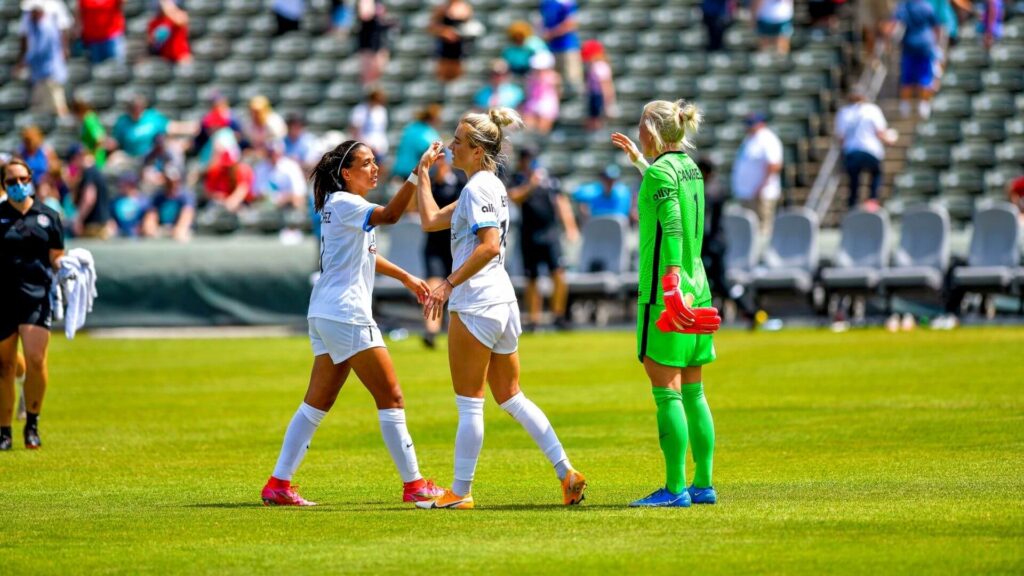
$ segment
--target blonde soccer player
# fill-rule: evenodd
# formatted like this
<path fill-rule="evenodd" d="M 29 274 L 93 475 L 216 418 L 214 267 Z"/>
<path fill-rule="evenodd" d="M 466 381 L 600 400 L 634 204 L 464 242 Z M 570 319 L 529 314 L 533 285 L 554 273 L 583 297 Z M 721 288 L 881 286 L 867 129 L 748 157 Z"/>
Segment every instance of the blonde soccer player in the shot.
<path fill-rule="evenodd" d="M 450 309 L 449 360 L 458 413 L 453 486 L 434 501 L 416 503 L 420 508 L 467 509 L 475 507 L 471 489 L 482 444 L 484 428 L 483 413 L 485 388 L 488 384 L 495 401 L 523 427 L 549 460 L 561 482 L 563 503 L 569 506 L 583 501 L 586 479 L 574 469 L 547 416 L 520 390 L 518 340 L 522 330 L 515 292 L 503 264 L 505 252 L 504 240 L 509 226 L 509 201 L 506 189 L 496 174 L 507 129 L 523 126 L 517 112 L 507 108 L 495 108 L 486 113 L 468 114 L 461 119 L 450 146 L 453 167 L 464 172 L 469 179 L 456 202 L 440 210 L 432 197 L 428 169 L 444 148 L 436 142 L 423 156 L 419 165 L 418 206 L 424 231 L 451 230 L 454 271 L 425 299 L 424 314 L 429 318 L 439 317 L 447 301 Z"/>
<path fill-rule="evenodd" d="M 276 466 L 261 495 L 265 505 L 307 506 L 316 504 L 302 498 L 290 482 L 307 451 L 314 432 L 331 408 L 350 373 L 354 372 L 375 399 L 383 439 L 403 482 L 403 501 L 412 502 L 433 499 L 444 491 L 420 474 L 413 442 L 407 428 L 402 391 L 381 333 L 372 316 L 371 301 L 375 272 L 398 279 L 422 302 L 429 292 L 428 284 L 376 254 L 375 226 L 397 223 L 416 189 L 411 176 L 386 206 L 373 205 L 364 198 L 377 184 L 379 172 L 372 150 L 360 141 L 348 140 L 325 154 L 313 172 L 315 210 L 321 215 L 321 274 L 313 289 L 308 312 L 309 330 L 314 359 L 309 385 L 304 399 L 289 424 Z"/>
<path fill-rule="evenodd" d="M 702 384 L 702 367 L 716 358 L 711 334 L 721 325 L 717 310 L 711 307 L 711 294 L 701 257 L 704 221 L 703 175 L 687 151 L 692 149 L 691 138 L 698 130 L 702 118 L 696 106 L 681 101 L 652 101 L 645 106 L 639 123 L 640 150 L 625 134 L 613 133 L 612 142 L 628 154 L 630 161 L 644 174 L 638 197 L 640 240 L 637 355 L 649 378 L 656 406 L 660 445 L 665 460 L 666 478 L 664 486 L 629 505 L 635 507 L 689 507 L 691 503 L 714 504 L 718 496 L 711 482 L 714 447 L 714 425 Z M 689 440 L 696 468 L 693 484 L 686 488 L 685 459 Z M 644 156 L 655 159 L 648 164 Z"/>

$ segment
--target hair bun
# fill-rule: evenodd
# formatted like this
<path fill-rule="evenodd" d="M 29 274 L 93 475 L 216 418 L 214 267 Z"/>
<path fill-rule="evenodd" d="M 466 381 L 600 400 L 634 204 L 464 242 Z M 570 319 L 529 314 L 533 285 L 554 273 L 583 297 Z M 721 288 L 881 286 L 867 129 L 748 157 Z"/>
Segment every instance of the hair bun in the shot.
<path fill-rule="evenodd" d="M 521 123 L 521 119 L 516 111 L 510 108 L 504 107 L 500 107 L 498 108 L 493 108 L 488 111 L 488 117 L 493 123 L 502 128 L 509 126 L 517 125 Z"/>

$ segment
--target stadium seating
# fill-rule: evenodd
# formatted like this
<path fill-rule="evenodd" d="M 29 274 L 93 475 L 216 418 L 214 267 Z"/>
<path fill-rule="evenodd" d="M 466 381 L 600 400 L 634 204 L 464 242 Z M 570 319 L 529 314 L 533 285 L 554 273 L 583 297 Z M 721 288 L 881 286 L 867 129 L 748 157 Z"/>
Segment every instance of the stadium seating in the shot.
<path fill-rule="evenodd" d="M 848 294 L 871 294 L 877 289 L 883 270 L 888 265 L 888 249 L 890 233 L 889 215 L 883 210 L 871 211 L 855 210 L 850 212 L 844 217 L 841 228 L 841 243 L 833 266 L 826 267 L 821 272 L 821 282 L 828 296 Z"/>
<path fill-rule="evenodd" d="M 758 233 L 759 225 L 756 214 L 751 210 L 739 207 L 731 207 L 723 216 L 722 226 L 728 242 L 725 260 L 727 283 L 746 286 L 750 282 L 752 273 L 757 263 L 758 257 Z"/>
<path fill-rule="evenodd" d="M 953 287 L 976 293 L 988 294 L 1008 292 L 1013 284 L 1020 259 L 1020 224 L 1016 207 L 1006 202 L 996 202 L 977 210 L 973 220 L 973 232 L 966 266 L 958 267 L 953 270 L 952 281 Z"/>
<path fill-rule="evenodd" d="M 591 218 L 582 228 L 583 243 L 577 271 L 567 273 L 567 279 L 573 299 L 602 298 L 613 298 L 619 296 L 621 288 L 620 277 L 625 276 L 633 279 L 634 285 L 636 273 L 629 273 L 629 253 L 627 241 L 630 226 L 624 217 L 604 216 Z"/>
<path fill-rule="evenodd" d="M 426 238 L 424 234 L 418 217 L 407 215 L 397 223 L 382 229 L 382 233 L 387 234 L 387 259 L 417 277 L 425 278 L 426 271 L 423 253 Z M 378 274 L 375 279 L 374 296 L 379 299 L 412 299 L 411 293 L 398 280 Z"/>
<path fill-rule="evenodd" d="M 903 214 L 899 247 L 894 250 L 891 267 L 881 270 L 880 288 L 886 297 L 887 310 L 891 310 L 892 297 L 899 294 L 924 292 L 934 296 L 941 296 L 950 262 L 950 218 L 945 208 L 939 205 L 918 205 L 908 208 Z"/>
<path fill-rule="evenodd" d="M 814 286 L 815 275 L 818 268 L 818 219 L 816 213 L 804 207 L 797 207 L 780 212 L 775 219 L 770 241 L 764 251 L 762 265 L 754 269 L 751 285 L 756 299 L 759 303 L 764 296 L 775 293 L 797 294 L 811 299 Z"/>

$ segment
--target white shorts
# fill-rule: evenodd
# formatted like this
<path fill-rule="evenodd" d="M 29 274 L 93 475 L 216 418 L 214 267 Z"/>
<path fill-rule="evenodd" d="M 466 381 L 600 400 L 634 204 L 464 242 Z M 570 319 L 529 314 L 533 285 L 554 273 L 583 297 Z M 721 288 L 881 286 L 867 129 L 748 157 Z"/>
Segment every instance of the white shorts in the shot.
<path fill-rule="evenodd" d="M 506 304 L 500 304 L 469 312 L 456 311 L 460 319 L 474 337 L 495 353 L 502 354 L 511 354 L 517 351 L 519 337 L 522 333 L 518 303 L 513 302 Z"/>
<path fill-rule="evenodd" d="M 386 347 L 380 331 L 377 326 L 350 324 L 327 319 L 314 317 L 308 319 L 309 327 L 309 334 L 314 356 L 329 354 L 334 364 L 340 364 L 361 351 L 377 347 Z"/>

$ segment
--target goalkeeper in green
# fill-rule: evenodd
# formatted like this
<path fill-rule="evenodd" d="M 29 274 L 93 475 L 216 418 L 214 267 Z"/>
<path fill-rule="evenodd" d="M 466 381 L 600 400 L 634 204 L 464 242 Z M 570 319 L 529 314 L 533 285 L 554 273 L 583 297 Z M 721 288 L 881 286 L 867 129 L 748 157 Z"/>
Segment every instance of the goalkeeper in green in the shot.
<path fill-rule="evenodd" d="M 702 366 L 716 359 L 711 335 L 721 325 L 717 310 L 711 307 L 711 295 L 701 258 L 704 221 L 704 195 L 702 174 L 685 150 L 693 148 L 689 138 L 698 131 L 702 116 L 695 106 L 682 102 L 655 101 L 645 105 L 639 124 L 640 150 L 625 134 L 612 134 L 612 143 L 623 150 L 643 175 L 638 200 L 640 226 L 639 302 L 637 333 L 637 353 L 650 380 L 656 405 L 660 443 L 666 466 L 666 484 L 648 496 L 629 504 L 636 507 L 688 507 L 691 503 L 714 504 L 718 499 L 712 484 L 714 433 L 712 416 L 703 393 Z M 696 470 L 692 486 L 686 488 L 685 461 L 688 438 L 691 445 Z M 649 165 L 644 157 L 656 158 Z"/>

